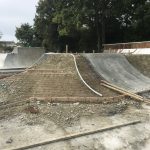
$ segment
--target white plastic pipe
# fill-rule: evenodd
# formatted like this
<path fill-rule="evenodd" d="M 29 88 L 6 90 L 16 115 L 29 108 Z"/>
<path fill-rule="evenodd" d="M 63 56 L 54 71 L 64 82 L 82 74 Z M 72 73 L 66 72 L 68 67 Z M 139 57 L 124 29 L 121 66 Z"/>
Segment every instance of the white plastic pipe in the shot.
<path fill-rule="evenodd" d="M 102 94 L 96 91 L 88 85 L 84 79 L 82 77 L 77 66 L 77 64 L 75 56 L 73 54 L 69 54 L 74 58 L 74 62 L 75 64 L 76 70 L 81 80 L 86 86 L 87 87 L 93 92 L 99 96 L 102 96 Z"/>

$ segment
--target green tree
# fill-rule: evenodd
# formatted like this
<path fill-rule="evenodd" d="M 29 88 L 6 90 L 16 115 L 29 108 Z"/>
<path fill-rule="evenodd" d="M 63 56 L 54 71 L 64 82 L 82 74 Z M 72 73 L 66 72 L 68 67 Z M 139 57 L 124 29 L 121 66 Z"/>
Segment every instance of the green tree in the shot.
<path fill-rule="evenodd" d="M 122 0 L 124 1 L 116 0 L 56 0 L 40 0 L 37 7 L 36 15 L 34 24 L 35 36 L 39 44 L 47 48 L 47 50 L 64 50 L 66 43 L 72 51 L 77 51 L 83 50 L 88 52 L 94 49 L 98 52 L 102 52 L 102 46 L 104 43 L 125 42 L 140 40 L 149 39 L 150 31 L 149 27 L 149 23 L 150 2 L 146 0 Z M 143 32 L 142 28 L 143 29 L 149 32 Z"/>
<path fill-rule="evenodd" d="M 58 46 L 58 32 L 57 30 L 58 26 L 57 24 L 52 22 L 53 15 L 55 11 L 54 5 L 53 7 L 55 1 L 51 0 L 40 0 L 37 7 L 36 11 L 36 15 L 34 21 L 34 26 L 35 36 L 39 44 L 40 45 L 45 47 L 47 51 L 57 51 L 59 49 Z"/>
<path fill-rule="evenodd" d="M 118 25 L 116 27 L 118 28 L 118 32 L 116 28 L 111 28 L 112 33 L 113 32 L 113 35 L 119 36 L 115 42 L 128 42 L 135 41 L 146 40 L 150 39 L 149 34 L 149 30 L 148 26 L 149 22 L 149 17 L 150 2 L 146 0 L 127 0 L 119 1 L 121 0 L 118 0 L 114 1 L 113 7 L 115 8 L 113 9 L 114 19 L 116 20 Z M 115 31 L 117 33 L 115 34 L 114 34 Z M 111 23 L 115 24 L 114 22 Z"/>
<path fill-rule="evenodd" d="M 105 30 L 106 22 L 107 18 L 111 15 L 110 10 L 111 8 L 112 10 L 113 0 L 90 0 L 92 1 L 86 0 L 70 0 L 72 1 L 66 0 L 62 1 L 58 0 L 56 1 L 55 2 L 55 12 L 53 16 L 54 16 L 52 21 L 58 24 L 58 29 L 59 35 L 63 36 L 64 35 L 70 36 L 74 35 L 74 32 L 79 33 L 80 37 L 79 44 L 79 47 L 83 46 L 83 40 L 88 46 L 89 40 L 90 39 L 91 39 L 91 46 L 99 52 L 102 52 L 102 46 L 105 42 Z M 84 40 L 85 36 L 86 34 L 86 40 Z M 91 35 L 87 35 L 88 32 Z M 95 37 L 95 38 L 92 37 L 96 36 Z"/>
<path fill-rule="evenodd" d="M 0 30 L 0 39 L 1 39 L 3 34 L 2 33 Z"/>
<path fill-rule="evenodd" d="M 15 37 L 16 35 L 16 37 L 23 46 L 28 47 L 33 46 L 34 32 L 33 28 L 27 23 L 22 24 L 19 28 L 18 26 L 16 29 Z"/>
<path fill-rule="evenodd" d="M 150 1 L 143 0 L 136 8 L 135 12 L 133 18 L 134 16 L 134 22 L 132 24 L 133 29 L 135 37 L 134 38 L 139 41 L 146 40 L 150 40 L 150 27 L 149 29 L 150 21 Z"/>

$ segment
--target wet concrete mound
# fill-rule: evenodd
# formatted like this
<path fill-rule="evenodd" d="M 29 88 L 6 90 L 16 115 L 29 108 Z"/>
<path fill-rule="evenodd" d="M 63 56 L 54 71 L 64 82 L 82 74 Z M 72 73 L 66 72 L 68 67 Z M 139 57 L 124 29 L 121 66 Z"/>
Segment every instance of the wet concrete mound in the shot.
<path fill-rule="evenodd" d="M 143 91 L 148 90 L 150 89 L 150 79 L 142 74 L 129 63 L 124 55 L 118 54 L 84 54 L 84 55 L 89 61 L 93 67 L 96 72 L 106 80 L 113 84 L 125 89 L 132 92 L 139 92 Z"/>
<path fill-rule="evenodd" d="M 7 100 L 12 100 L 27 99 L 31 98 L 36 99 L 43 99 L 62 98 L 60 99 L 66 98 L 66 99 L 74 97 L 74 99 L 76 99 L 80 97 L 98 97 L 83 84 L 78 75 L 75 66 L 73 59 L 73 57 L 69 54 L 46 54 L 32 67 L 27 69 L 26 71 L 15 76 L 13 76 L 1 81 L 7 88 L 7 92 L 5 89 L 0 91 L 3 93 L 1 94 L 5 97 L 3 99 Z"/>

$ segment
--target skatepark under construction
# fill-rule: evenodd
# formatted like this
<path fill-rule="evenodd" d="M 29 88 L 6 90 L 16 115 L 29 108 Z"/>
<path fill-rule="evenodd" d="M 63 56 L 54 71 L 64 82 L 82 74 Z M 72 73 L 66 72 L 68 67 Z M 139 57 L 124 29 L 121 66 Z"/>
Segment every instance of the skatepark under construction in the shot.
<path fill-rule="evenodd" d="M 110 150 L 127 149 L 131 150 L 138 149 L 148 150 L 150 147 L 150 69 L 150 55 L 126 55 L 114 53 L 113 54 L 107 53 L 98 54 L 94 53 L 87 54 L 55 53 L 44 53 L 44 49 L 36 48 L 35 49 L 29 48 L 27 49 L 19 48 L 8 54 L 0 54 L 0 130 L 0 149 L 5 149 L 9 150 L 16 149 L 27 149 L 56 150 L 60 149 L 65 150 L 101 150 L 106 149 Z"/>

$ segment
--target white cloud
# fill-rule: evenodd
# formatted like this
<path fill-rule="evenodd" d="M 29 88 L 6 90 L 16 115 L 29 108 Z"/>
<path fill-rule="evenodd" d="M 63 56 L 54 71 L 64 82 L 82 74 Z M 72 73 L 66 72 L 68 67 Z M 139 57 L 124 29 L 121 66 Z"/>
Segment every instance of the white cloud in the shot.
<path fill-rule="evenodd" d="M 15 31 L 16 27 L 18 27 L 23 23 L 27 23 L 27 22 L 32 25 L 36 10 L 36 6 L 39 0 L 0 0 L 0 30 L 3 34 L 3 36 L 1 40 L 16 40 L 15 37 Z"/>

